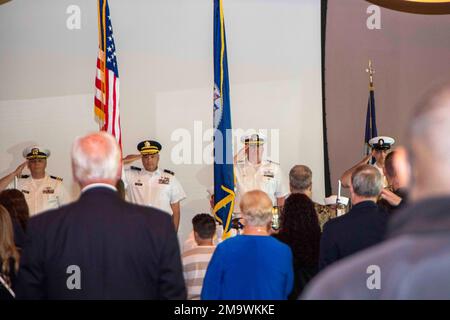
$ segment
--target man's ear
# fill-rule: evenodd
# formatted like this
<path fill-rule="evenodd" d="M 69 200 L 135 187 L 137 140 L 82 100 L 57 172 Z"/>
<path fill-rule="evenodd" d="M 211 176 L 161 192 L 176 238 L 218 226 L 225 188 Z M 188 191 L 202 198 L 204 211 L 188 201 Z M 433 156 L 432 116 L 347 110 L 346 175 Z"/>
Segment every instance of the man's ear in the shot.
<path fill-rule="evenodd" d="M 193 231 L 194 235 L 194 238 L 197 243 L 200 239 L 201 241 L 201 238 L 200 238 L 198 233 L 195 231 Z"/>
<path fill-rule="evenodd" d="M 350 180 L 349 189 L 351 194 L 354 194 L 353 185 L 352 187 L 352 183 Z"/>
<path fill-rule="evenodd" d="M 121 160 L 118 167 L 117 175 L 116 173 L 117 180 L 123 179 L 122 178 L 122 172 L 123 164 Z"/>
<path fill-rule="evenodd" d="M 75 166 L 72 160 L 72 164 L 71 166 L 73 181 L 77 184 L 79 185 L 80 184 L 80 180 L 79 182 L 75 174 Z M 28 167 L 28 162 L 27 165 Z"/>

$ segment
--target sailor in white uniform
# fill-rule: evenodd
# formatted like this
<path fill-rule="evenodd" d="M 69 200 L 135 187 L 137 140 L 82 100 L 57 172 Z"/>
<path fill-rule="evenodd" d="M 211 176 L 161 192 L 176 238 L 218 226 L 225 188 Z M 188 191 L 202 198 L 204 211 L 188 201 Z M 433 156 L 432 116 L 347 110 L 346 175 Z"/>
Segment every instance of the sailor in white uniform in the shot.
<path fill-rule="evenodd" d="M 135 155 L 127 156 L 124 160 L 124 165 L 138 158 L 142 159 L 143 168 L 132 166 L 124 170 L 124 173 L 122 178 L 125 186 L 127 200 L 134 203 L 142 205 L 155 207 L 165 211 L 172 215 L 173 220 L 176 230 L 178 230 L 180 218 L 180 202 L 187 197 L 181 185 L 175 176 L 174 172 L 166 169 L 162 170 L 158 168 L 160 154 L 162 148 L 161 144 L 156 141 L 150 140 L 145 140 L 138 144 L 137 148 L 141 155 Z"/>
<path fill-rule="evenodd" d="M 386 136 L 379 136 L 373 138 L 369 140 L 369 144 L 372 149 L 372 155 L 376 160 L 373 166 L 378 169 L 383 178 L 383 188 L 388 187 L 388 183 L 386 178 L 384 174 L 384 167 L 385 159 L 395 141 L 393 138 Z"/>
<path fill-rule="evenodd" d="M 263 152 L 264 138 L 258 134 L 253 134 L 240 139 L 244 144 L 244 156 L 239 159 L 238 155 L 235 159 L 235 169 L 237 196 L 238 200 L 245 193 L 252 190 L 263 190 L 270 198 L 274 206 L 283 207 L 285 198 L 288 194 L 288 189 L 285 183 L 283 174 L 279 164 L 269 160 L 262 159 Z M 234 207 L 239 209 L 239 200 Z"/>
<path fill-rule="evenodd" d="M 66 202 L 66 193 L 63 184 L 63 179 L 46 173 L 47 159 L 50 155 L 50 151 L 37 146 L 30 146 L 23 151 L 23 156 L 28 160 L 23 163 L 14 171 L 0 180 L 0 190 L 7 189 L 19 189 L 24 195 L 29 208 L 30 217 L 36 215 L 50 209 L 58 208 Z M 21 174 L 26 165 L 30 171 L 30 174 Z"/>
<path fill-rule="evenodd" d="M 393 138 L 386 136 L 378 136 L 369 140 L 368 143 L 371 148 L 371 153 L 367 155 L 355 165 L 349 169 L 345 171 L 343 175 L 341 176 L 342 186 L 349 189 L 351 182 L 351 177 L 354 170 L 362 165 L 367 164 L 373 157 L 375 160 L 374 167 L 378 169 L 383 178 L 383 188 L 388 187 L 388 183 L 386 178 L 384 174 L 384 165 L 385 159 L 395 141 Z"/>

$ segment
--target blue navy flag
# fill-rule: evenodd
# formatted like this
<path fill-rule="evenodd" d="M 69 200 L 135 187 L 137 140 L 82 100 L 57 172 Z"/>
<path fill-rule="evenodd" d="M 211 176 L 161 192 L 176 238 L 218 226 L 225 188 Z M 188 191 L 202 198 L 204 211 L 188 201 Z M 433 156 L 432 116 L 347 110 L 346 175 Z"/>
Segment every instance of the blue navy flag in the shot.
<path fill-rule="evenodd" d="M 214 119 L 214 206 L 213 213 L 217 220 L 222 223 L 224 232 L 222 237 L 227 239 L 230 230 L 232 215 L 234 209 L 235 197 L 234 187 L 235 183 L 234 172 L 232 148 L 231 115 L 230 108 L 229 87 L 226 42 L 222 0 L 214 0 L 214 105 L 213 107 Z"/>
<path fill-rule="evenodd" d="M 377 131 L 376 121 L 375 106 L 374 89 L 372 81 L 370 84 L 369 90 L 369 94 L 367 110 L 366 118 L 365 137 L 365 153 L 367 156 L 370 152 L 369 140 L 373 138 L 378 136 Z"/>

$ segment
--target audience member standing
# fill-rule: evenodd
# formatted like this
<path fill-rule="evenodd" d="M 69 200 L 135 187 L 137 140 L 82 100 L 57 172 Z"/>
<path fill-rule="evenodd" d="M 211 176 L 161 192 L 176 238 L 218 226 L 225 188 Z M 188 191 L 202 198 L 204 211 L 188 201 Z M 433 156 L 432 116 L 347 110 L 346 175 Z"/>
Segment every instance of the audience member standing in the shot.
<path fill-rule="evenodd" d="M 405 183 L 399 176 L 396 164 L 399 160 L 398 158 L 402 156 L 402 150 L 394 150 L 387 155 L 385 161 L 384 173 L 386 178 L 388 182 L 388 188 L 384 188 L 381 193 L 380 198 L 378 201 L 378 205 L 382 208 L 386 210 L 387 212 L 392 213 L 400 209 L 406 205 L 408 196 L 407 187 Z"/>
<path fill-rule="evenodd" d="M 29 209 L 25 198 L 22 192 L 16 189 L 8 189 L 0 192 L 0 205 L 3 205 L 8 211 L 10 215 L 13 225 L 14 233 L 14 240 L 16 247 L 21 248 L 23 247 L 25 241 L 25 237 L 29 215 Z"/>
<path fill-rule="evenodd" d="M 4 207 L 0 205 L 0 279 L 0 300 L 12 299 L 14 296 L 12 289 L 15 284 L 16 276 L 19 266 L 19 254 L 14 244 L 13 229 L 12 223 L 8 212 Z"/>
<path fill-rule="evenodd" d="M 293 289 L 293 264 L 291 250 L 287 245 L 270 236 L 269 232 L 272 218 L 272 201 L 267 194 L 259 190 L 246 192 L 241 199 L 240 204 L 244 227 L 243 234 L 227 239 L 218 245 L 209 264 L 204 281 L 201 296 L 202 300 L 219 300 L 228 299 L 235 300 L 258 299 L 286 299 Z"/>
<path fill-rule="evenodd" d="M 283 213 L 281 221 L 281 228 L 279 233 L 274 236 L 291 247 L 293 255 L 294 277 L 294 288 L 288 299 L 296 299 L 306 285 L 316 274 L 318 270 L 319 253 L 321 232 L 317 215 L 312 201 L 307 195 L 299 193 L 293 193 L 286 199 Z"/>
<path fill-rule="evenodd" d="M 75 139 L 72 150 L 72 161 L 74 180 L 80 185 L 82 192 L 78 201 L 58 209 L 46 212 L 30 219 L 27 232 L 29 239 L 24 248 L 18 277 L 17 294 L 19 298 L 32 299 L 186 299 L 186 294 L 178 242 L 170 215 L 157 209 L 127 203 L 120 198 L 115 187 L 121 173 L 121 154 L 119 146 L 110 134 L 99 132 Z"/>
<path fill-rule="evenodd" d="M 353 170 L 350 188 L 351 198 L 353 206 L 351 210 L 344 215 L 331 220 L 325 224 L 321 240 L 320 249 L 320 253 L 319 268 L 322 269 L 338 260 L 346 257 L 378 243 L 383 239 L 386 229 L 388 218 L 387 213 L 378 207 L 376 202 L 382 188 L 382 177 L 378 170 L 370 165 L 363 165 Z"/>
<path fill-rule="evenodd" d="M 183 267 L 184 277 L 186 284 L 187 292 L 189 300 L 199 300 L 207 267 L 214 251 L 216 247 L 213 242 L 216 230 L 216 224 L 214 218 L 208 214 L 204 213 L 202 214 L 198 214 L 192 219 L 193 229 L 196 246 L 183 252 Z"/>
<path fill-rule="evenodd" d="M 403 162 L 398 168 L 397 174 L 405 181 L 411 181 L 408 206 L 391 217 L 387 234 L 387 239 L 380 244 L 331 267 L 315 279 L 305 293 L 305 299 L 448 299 L 450 295 L 450 286 L 448 272 L 450 265 L 450 138 L 450 84 L 446 84 L 429 93 L 418 105 L 409 124 L 407 158 L 404 148 L 400 154 Z"/>
<path fill-rule="evenodd" d="M 312 172 L 310 168 L 304 165 L 296 165 L 290 170 L 289 175 L 289 180 L 290 190 L 291 194 L 303 194 L 307 196 L 312 200 Z M 336 217 L 336 210 L 325 205 L 313 202 L 315 212 L 317 214 L 321 230 L 323 229 L 323 225 L 329 220 Z"/>

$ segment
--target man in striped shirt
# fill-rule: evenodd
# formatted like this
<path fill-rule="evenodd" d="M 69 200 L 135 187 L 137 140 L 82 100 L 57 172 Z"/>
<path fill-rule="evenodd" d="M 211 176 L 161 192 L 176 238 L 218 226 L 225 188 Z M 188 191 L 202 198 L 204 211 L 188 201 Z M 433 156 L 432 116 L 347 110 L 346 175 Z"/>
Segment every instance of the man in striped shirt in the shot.
<path fill-rule="evenodd" d="M 210 260 L 215 249 L 215 245 L 213 244 L 213 240 L 216 230 L 216 225 L 213 217 L 205 213 L 203 214 L 197 214 L 192 220 L 195 241 L 197 245 L 192 248 L 185 251 L 182 256 L 184 277 L 188 294 L 188 300 L 199 300 L 202 289 L 204 277 Z"/>

